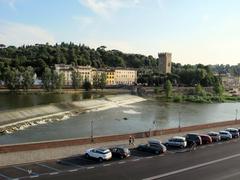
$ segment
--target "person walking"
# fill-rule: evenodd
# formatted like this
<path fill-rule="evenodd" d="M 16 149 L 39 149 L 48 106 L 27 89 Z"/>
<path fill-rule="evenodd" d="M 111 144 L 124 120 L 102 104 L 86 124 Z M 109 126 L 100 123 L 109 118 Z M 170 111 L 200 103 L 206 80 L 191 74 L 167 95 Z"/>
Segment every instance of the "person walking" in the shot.
<path fill-rule="evenodd" d="M 132 136 L 129 136 L 129 145 L 133 144 L 132 143 Z"/>

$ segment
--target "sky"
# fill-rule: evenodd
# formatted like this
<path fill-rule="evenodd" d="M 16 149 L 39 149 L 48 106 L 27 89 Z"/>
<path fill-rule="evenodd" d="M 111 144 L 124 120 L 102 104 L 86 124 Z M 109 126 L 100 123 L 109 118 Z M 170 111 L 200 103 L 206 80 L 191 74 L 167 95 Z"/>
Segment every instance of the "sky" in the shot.
<path fill-rule="evenodd" d="M 155 57 L 160 52 L 171 52 L 173 57 L 173 61 L 185 64 L 236 64 L 240 63 L 240 0 L 0 0 L 0 44 L 19 46 L 40 43 L 47 43 L 52 44 L 64 42 L 71 42 L 84 44 L 93 48 L 96 48 L 103 45 L 110 49 L 117 49 L 127 53 L 138 53 Z"/>

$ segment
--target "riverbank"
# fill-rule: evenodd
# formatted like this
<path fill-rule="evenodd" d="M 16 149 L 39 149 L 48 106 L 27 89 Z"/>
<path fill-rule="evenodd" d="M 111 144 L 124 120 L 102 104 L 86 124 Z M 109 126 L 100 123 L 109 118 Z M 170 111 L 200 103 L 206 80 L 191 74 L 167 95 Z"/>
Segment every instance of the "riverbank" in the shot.
<path fill-rule="evenodd" d="M 150 136 L 159 139 L 164 142 L 171 137 L 178 135 L 182 136 L 186 134 L 191 132 L 206 133 L 209 131 L 218 131 L 224 129 L 228 127 L 234 127 L 238 128 L 240 125 L 240 121 L 233 120 L 231 121 L 219 122 L 199 125 L 176 128 L 167 129 L 151 131 L 120 135 L 109 136 L 95 137 L 93 143 L 91 138 L 77 139 L 72 139 L 53 141 L 49 141 L 34 143 L 29 143 L 9 145 L 0 145 L 0 166 L 4 166 L 16 164 L 26 163 L 56 159 L 64 158 L 80 154 L 84 154 L 85 150 L 89 148 L 98 147 L 109 147 L 117 145 L 124 145 L 128 146 L 128 139 L 130 135 L 135 136 L 135 145 L 139 144 L 146 143 Z"/>
<path fill-rule="evenodd" d="M 34 126 L 41 124 L 52 123 L 50 122 L 67 120 L 69 117 L 78 115 L 85 112 L 92 111 L 101 111 L 117 107 L 124 105 L 145 101 L 145 99 L 138 96 L 128 95 L 122 95 L 110 96 L 110 95 L 103 98 L 93 100 L 75 101 L 67 103 L 53 104 L 20 109 L 8 111 L 4 111 L 0 113 L 0 133 L 1 135 L 12 133 L 19 130 L 23 130 L 29 127 Z"/>

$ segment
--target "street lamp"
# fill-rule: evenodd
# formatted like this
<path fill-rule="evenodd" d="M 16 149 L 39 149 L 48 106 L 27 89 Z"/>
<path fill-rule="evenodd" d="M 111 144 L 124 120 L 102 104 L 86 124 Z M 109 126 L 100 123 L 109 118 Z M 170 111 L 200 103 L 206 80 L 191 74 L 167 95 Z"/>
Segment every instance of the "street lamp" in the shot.
<path fill-rule="evenodd" d="M 93 136 L 93 122 L 95 121 L 91 120 L 91 142 L 93 142 L 94 141 Z"/>
<path fill-rule="evenodd" d="M 237 122 L 238 118 L 238 109 L 236 109 L 236 117 L 235 119 Z"/>
<path fill-rule="evenodd" d="M 179 110 L 178 115 L 178 127 L 180 133 L 181 130 L 181 114 Z"/>

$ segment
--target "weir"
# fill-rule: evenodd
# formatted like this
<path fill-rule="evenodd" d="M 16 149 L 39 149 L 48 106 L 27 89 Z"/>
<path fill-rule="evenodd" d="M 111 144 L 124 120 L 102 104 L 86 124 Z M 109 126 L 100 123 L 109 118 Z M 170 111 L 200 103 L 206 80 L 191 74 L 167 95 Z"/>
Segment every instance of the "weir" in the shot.
<path fill-rule="evenodd" d="M 146 100 L 138 96 L 128 95 L 118 95 L 116 96 L 107 96 L 103 98 L 99 99 L 91 100 L 76 101 L 69 103 L 53 104 L 42 106 L 38 106 L 7 111 L 1 112 L 0 115 L 0 134 L 11 133 L 17 130 L 22 130 L 30 126 L 33 126 L 39 124 L 43 124 L 54 121 L 58 121 L 68 119 L 68 117 L 81 113 L 89 111 L 100 111 L 121 106 L 122 105 L 130 104 L 140 102 Z"/>

